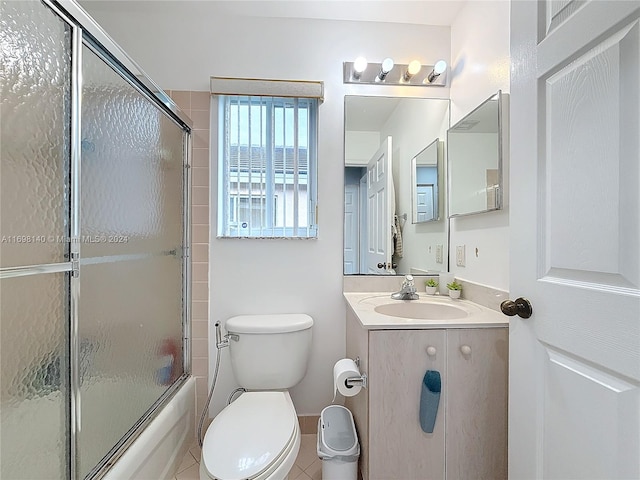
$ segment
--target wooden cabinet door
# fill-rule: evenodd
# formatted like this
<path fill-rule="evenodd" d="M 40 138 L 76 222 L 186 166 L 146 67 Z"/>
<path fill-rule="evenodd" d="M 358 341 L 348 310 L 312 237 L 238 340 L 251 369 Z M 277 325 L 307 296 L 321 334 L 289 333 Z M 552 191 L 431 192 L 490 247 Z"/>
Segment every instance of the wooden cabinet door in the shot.
<path fill-rule="evenodd" d="M 508 328 L 503 328 L 451 329 L 447 331 L 447 343 L 448 363 L 447 367 L 446 462 L 447 480 L 498 480 L 507 478 L 507 411 L 508 391 L 507 386 L 508 370 Z"/>
<path fill-rule="evenodd" d="M 369 335 L 369 480 L 428 479 L 445 479 L 445 409 L 447 381 L 444 374 L 446 365 L 446 343 L 444 330 L 395 330 L 391 331 L 371 331 Z M 427 369 L 441 372 L 442 390 L 434 431 L 430 434 L 424 433 L 420 426 L 419 414 L 420 398 L 423 378 Z M 435 354 L 429 356 L 428 347 L 435 348 Z"/>

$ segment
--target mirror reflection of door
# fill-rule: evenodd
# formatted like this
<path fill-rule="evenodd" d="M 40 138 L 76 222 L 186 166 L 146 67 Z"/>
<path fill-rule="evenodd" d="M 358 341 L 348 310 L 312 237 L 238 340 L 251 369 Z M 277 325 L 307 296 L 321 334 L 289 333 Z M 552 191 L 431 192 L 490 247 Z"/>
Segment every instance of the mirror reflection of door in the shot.
<path fill-rule="evenodd" d="M 392 152 L 392 137 L 388 136 L 382 143 L 379 149 L 370 160 L 367 166 L 367 194 L 366 217 L 367 221 L 366 244 L 367 274 L 394 274 L 391 259 L 393 253 L 392 248 L 393 198 L 393 178 L 391 170 Z"/>
<path fill-rule="evenodd" d="M 416 188 L 416 215 L 418 223 L 431 221 L 435 219 L 435 196 L 434 192 L 436 191 L 434 184 L 417 183 Z M 425 167 L 417 169 L 420 171 L 425 169 Z"/>
<path fill-rule="evenodd" d="M 353 184 L 345 183 L 345 222 L 344 226 L 345 230 L 344 259 L 344 274 L 356 274 L 360 272 L 359 267 L 359 214 L 359 188 L 357 184 Z"/>
<path fill-rule="evenodd" d="M 393 251 L 392 235 L 393 207 L 393 182 L 391 169 L 392 147 L 392 137 L 387 137 L 365 167 L 345 168 L 345 197 L 344 226 L 345 230 L 344 251 L 344 274 L 393 274 L 392 257 Z"/>

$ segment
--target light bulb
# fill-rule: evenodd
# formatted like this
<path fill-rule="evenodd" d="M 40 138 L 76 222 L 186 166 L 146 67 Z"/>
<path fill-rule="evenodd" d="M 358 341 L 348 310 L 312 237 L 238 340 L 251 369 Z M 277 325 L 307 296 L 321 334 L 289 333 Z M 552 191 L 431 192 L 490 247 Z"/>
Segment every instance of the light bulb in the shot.
<path fill-rule="evenodd" d="M 419 60 L 412 60 L 408 65 L 408 66 L 407 70 L 403 76 L 403 81 L 408 82 L 411 78 L 412 77 L 419 72 L 422 66 Z"/>
<path fill-rule="evenodd" d="M 446 69 L 447 65 L 446 61 L 442 60 L 438 60 L 440 61 L 437 61 L 434 67 L 434 72 L 438 75 L 442 74 Z"/>
<path fill-rule="evenodd" d="M 414 60 L 409 63 L 407 72 L 412 76 L 416 74 L 420 71 L 421 67 L 421 63 L 417 60 Z"/>
<path fill-rule="evenodd" d="M 394 65 L 393 59 L 389 58 L 385 58 L 387 59 L 384 59 L 381 65 L 381 69 L 375 79 L 376 82 L 380 82 L 384 81 L 387 75 L 392 69 Z"/>
<path fill-rule="evenodd" d="M 431 71 L 427 77 L 426 81 L 430 83 L 434 81 L 437 77 L 445 71 L 447 67 L 447 63 L 443 60 L 438 60 L 440 61 L 437 61 L 432 71 Z"/>
<path fill-rule="evenodd" d="M 354 78 L 359 79 L 361 74 L 366 70 L 368 64 L 366 58 L 362 57 L 358 57 L 354 62 L 353 66 L 354 72 Z"/>

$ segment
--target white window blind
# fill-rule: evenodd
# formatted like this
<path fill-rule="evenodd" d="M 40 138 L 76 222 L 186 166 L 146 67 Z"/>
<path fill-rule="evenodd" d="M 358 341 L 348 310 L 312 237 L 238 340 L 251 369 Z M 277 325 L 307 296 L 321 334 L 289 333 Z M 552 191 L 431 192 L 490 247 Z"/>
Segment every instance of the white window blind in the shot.
<path fill-rule="evenodd" d="M 242 95 L 219 95 L 219 130 L 218 134 L 219 164 L 218 235 L 222 237 L 274 238 L 317 238 L 316 212 L 317 196 L 317 122 L 318 98 Z"/>
<path fill-rule="evenodd" d="M 243 78 L 211 77 L 210 82 L 211 93 L 215 95 L 241 95 L 306 98 L 313 98 L 323 102 L 324 86 L 323 82 L 317 81 L 303 81 L 260 79 Z"/>

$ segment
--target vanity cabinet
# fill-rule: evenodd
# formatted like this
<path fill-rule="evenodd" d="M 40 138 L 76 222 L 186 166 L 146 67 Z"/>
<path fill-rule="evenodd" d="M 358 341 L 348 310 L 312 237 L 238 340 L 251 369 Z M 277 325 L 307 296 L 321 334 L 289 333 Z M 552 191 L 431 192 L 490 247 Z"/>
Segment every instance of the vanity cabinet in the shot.
<path fill-rule="evenodd" d="M 367 373 L 369 386 L 356 396 L 347 398 L 346 405 L 353 413 L 361 444 L 360 467 L 364 480 L 403 479 L 494 480 L 507 479 L 507 401 L 508 329 L 504 327 L 478 328 L 371 330 L 364 329 L 353 312 L 348 308 L 347 327 L 347 357 L 361 359 L 361 371 Z M 419 416 L 421 385 L 426 370 L 437 370 L 441 373 L 442 389 L 438 411 L 433 433 L 424 433 L 420 427 Z"/>

